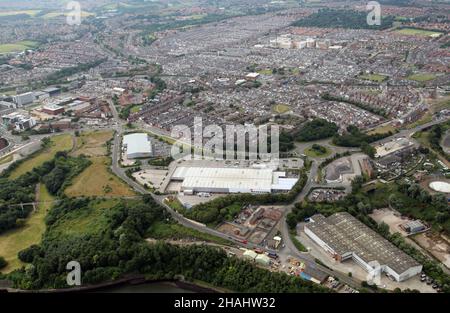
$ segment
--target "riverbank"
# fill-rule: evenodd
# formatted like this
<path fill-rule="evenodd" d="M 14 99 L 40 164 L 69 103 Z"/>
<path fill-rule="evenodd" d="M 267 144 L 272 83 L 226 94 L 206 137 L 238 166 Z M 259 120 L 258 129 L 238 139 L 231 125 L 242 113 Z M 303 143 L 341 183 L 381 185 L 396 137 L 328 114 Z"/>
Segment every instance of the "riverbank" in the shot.
<path fill-rule="evenodd" d="M 192 282 L 190 282 L 179 280 L 160 280 L 148 279 L 143 275 L 131 275 L 118 280 L 93 285 L 61 289 L 29 290 L 25 290 L 10 288 L 0 288 L 0 293 L 4 292 L 11 293 L 89 293 L 93 292 L 104 293 L 115 292 L 113 293 L 130 292 L 143 292 L 156 293 L 173 292 L 212 293 L 219 293 L 221 291 L 212 287 L 201 286 Z M 158 287 L 162 287 L 160 291 Z"/>

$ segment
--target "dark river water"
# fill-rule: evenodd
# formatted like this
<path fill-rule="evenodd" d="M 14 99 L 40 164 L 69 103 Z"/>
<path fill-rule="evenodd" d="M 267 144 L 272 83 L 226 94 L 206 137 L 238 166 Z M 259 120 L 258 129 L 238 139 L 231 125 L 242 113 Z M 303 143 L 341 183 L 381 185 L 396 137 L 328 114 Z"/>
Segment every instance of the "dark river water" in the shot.
<path fill-rule="evenodd" d="M 132 285 L 128 284 L 107 288 L 95 292 L 106 293 L 193 293 L 195 292 L 190 290 L 181 288 L 177 286 L 173 283 L 167 282 L 156 282 L 154 283 L 145 283 L 136 285 Z"/>

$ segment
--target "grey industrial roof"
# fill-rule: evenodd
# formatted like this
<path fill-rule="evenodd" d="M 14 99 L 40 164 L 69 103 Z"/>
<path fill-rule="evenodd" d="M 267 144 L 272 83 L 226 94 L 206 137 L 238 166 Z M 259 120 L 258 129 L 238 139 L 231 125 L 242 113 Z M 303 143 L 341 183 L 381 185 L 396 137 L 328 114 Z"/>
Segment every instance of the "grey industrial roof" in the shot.
<path fill-rule="evenodd" d="M 319 214 L 312 217 L 313 221 L 307 225 L 310 230 L 328 245 L 337 253 L 341 255 L 348 253 L 353 253 L 368 263 L 376 260 L 380 265 L 386 265 L 399 274 L 400 274 L 412 267 L 421 265 L 411 257 L 396 247 L 380 235 L 346 212 L 340 212 L 325 218 Z"/>

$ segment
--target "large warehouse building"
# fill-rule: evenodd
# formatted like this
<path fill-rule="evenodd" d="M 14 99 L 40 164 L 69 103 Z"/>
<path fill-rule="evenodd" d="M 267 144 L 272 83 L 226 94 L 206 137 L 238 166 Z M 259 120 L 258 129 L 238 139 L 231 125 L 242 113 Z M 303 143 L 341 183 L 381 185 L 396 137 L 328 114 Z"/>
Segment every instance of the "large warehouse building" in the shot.
<path fill-rule="evenodd" d="M 278 172 L 271 169 L 243 168 L 191 167 L 177 167 L 171 178 L 174 181 L 181 181 L 181 191 L 188 193 L 202 192 L 219 193 L 266 193 L 283 191 L 287 191 L 291 190 L 299 178 L 286 178 L 284 172 Z"/>
<path fill-rule="evenodd" d="M 144 133 L 134 133 L 132 134 L 128 134 L 123 137 L 123 149 L 128 160 L 129 159 L 144 158 L 153 156 L 152 144 L 148 134 Z"/>
<path fill-rule="evenodd" d="M 340 212 L 332 215 L 326 218 L 320 214 L 315 215 L 310 219 L 310 223 L 305 225 L 305 233 L 316 243 L 329 253 L 337 260 L 341 262 L 351 258 L 359 265 L 369 272 L 379 271 L 379 273 L 384 272 L 390 275 L 397 281 L 401 282 L 421 272 L 422 266 L 411 257 L 402 251 L 371 229 L 346 212 Z"/>

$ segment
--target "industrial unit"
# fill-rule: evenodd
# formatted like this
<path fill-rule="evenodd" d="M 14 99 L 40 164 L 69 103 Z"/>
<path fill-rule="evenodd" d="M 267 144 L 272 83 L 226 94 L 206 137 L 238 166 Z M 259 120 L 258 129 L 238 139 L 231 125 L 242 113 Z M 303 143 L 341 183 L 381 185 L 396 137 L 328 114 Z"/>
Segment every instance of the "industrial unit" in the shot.
<path fill-rule="evenodd" d="M 50 104 L 42 107 L 42 112 L 43 112 L 50 115 L 57 115 L 62 113 L 66 110 L 64 108 L 58 105 L 54 104 Z"/>
<path fill-rule="evenodd" d="M 317 214 L 310 218 L 310 223 L 305 225 L 305 233 L 316 243 L 333 256 L 337 261 L 341 262 L 351 258 L 368 272 L 373 273 L 379 273 L 384 272 L 391 276 L 397 281 L 401 282 L 421 272 L 423 267 L 411 257 L 402 251 L 371 229 L 346 212 L 340 212 L 332 215 L 327 218 L 320 214 Z"/>
<path fill-rule="evenodd" d="M 34 93 L 32 92 L 29 92 L 14 96 L 13 95 L 13 99 L 16 104 L 20 107 L 29 104 L 33 103 L 34 99 Z"/>
<path fill-rule="evenodd" d="M 281 191 L 287 191 L 291 190 L 298 180 L 298 178 L 287 178 L 285 172 L 278 172 L 271 169 L 241 168 L 193 167 L 177 167 L 170 180 L 177 181 L 182 181 L 181 190 L 187 194 L 192 194 L 196 192 L 225 193 L 267 193 Z"/>
<path fill-rule="evenodd" d="M 153 157 L 153 151 L 151 141 L 147 133 L 134 133 L 132 134 L 128 134 L 123 137 L 123 149 L 127 158 L 130 159 L 140 158 Z"/>
<path fill-rule="evenodd" d="M 400 226 L 404 229 L 404 230 L 410 234 L 413 234 L 424 231 L 427 228 L 421 221 L 417 220 L 413 220 L 415 221 L 410 221 Z"/>

